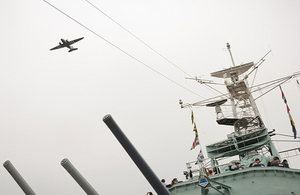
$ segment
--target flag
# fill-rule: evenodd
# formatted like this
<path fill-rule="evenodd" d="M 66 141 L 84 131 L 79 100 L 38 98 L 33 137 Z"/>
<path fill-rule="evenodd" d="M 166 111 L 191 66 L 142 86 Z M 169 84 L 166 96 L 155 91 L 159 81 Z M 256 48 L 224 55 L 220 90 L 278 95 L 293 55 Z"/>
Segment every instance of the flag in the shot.
<path fill-rule="evenodd" d="M 200 160 L 200 161 L 204 159 L 204 156 L 201 149 L 200 150 L 200 151 L 198 155 L 198 160 Z"/>
<path fill-rule="evenodd" d="M 289 114 L 290 121 L 291 121 L 292 130 L 294 134 L 294 139 L 296 139 L 297 132 L 296 131 L 295 124 L 290 114 L 291 113 L 287 113 Z"/>
<path fill-rule="evenodd" d="M 288 113 L 292 128 L 292 130 L 294 134 L 294 139 L 296 139 L 297 132 L 296 131 L 295 124 L 290 113 L 290 110 L 288 106 L 286 98 L 282 90 L 281 86 L 279 86 L 282 94 L 282 98 L 284 102 L 286 105 L 287 109 L 287 113 Z"/>
<path fill-rule="evenodd" d="M 194 122 L 194 127 L 193 131 L 195 132 L 196 137 L 198 137 L 198 134 L 196 124 Z"/>
<path fill-rule="evenodd" d="M 197 158 L 198 158 L 199 161 L 202 161 L 204 158 L 204 156 L 202 152 L 201 146 L 199 141 L 197 128 L 195 122 L 194 123 L 194 118 L 193 111 L 191 111 L 191 116 L 192 124 L 194 124 L 194 126 L 193 130 L 195 133 L 195 138 L 192 144 L 192 146 L 190 150 L 195 149 L 196 146 L 199 145 L 200 145 L 200 151 Z"/>
<path fill-rule="evenodd" d="M 199 141 L 198 137 L 195 137 L 194 141 L 193 142 L 192 146 L 190 150 L 195 149 L 196 146 L 199 145 Z"/>
<path fill-rule="evenodd" d="M 192 144 L 192 146 L 190 150 L 194 149 L 196 146 L 200 144 L 199 142 L 197 128 L 196 129 L 196 125 L 194 122 L 194 130 L 193 130 L 195 133 L 195 138 Z"/>

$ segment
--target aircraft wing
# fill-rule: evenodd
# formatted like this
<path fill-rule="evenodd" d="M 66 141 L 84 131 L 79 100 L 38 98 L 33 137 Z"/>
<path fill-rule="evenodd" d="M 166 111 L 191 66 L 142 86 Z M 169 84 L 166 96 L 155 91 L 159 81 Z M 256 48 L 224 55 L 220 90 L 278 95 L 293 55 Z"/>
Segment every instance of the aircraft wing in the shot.
<path fill-rule="evenodd" d="M 83 39 L 85 37 L 81 37 L 83 38 L 80 38 L 70 41 L 69 42 L 70 45 L 75 43 Z"/>
<path fill-rule="evenodd" d="M 55 47 L 49 50 L 53 50 L 63 48 L 65 46 L 59 45 Z"/>

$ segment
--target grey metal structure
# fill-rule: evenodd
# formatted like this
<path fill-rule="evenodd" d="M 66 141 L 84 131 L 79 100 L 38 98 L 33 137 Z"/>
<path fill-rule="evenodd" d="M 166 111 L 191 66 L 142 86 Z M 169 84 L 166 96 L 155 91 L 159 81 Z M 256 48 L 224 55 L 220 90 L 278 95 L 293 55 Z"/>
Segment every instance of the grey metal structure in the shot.
<path fill-rule="evenodd" d="M 24 179 L 15 168 L 12 163 L 8 160 L 6 161 L 5 161 L 3 165 L 11 175 L 20 187 L 23 190 L 26 195 L 36 195 L 36 193 L 35 193 Z"/>
<path fill-rule="evenodd" d="M 61 165 L 65 168 L 74 179 L 88 195 L 99 195 L 96 191 L 88 182 L 78 171 L 67 158 L 66 158 L 61 161 Z"/>
<path fill-rule="evenodd" d="M 167 190 L 162 184 L 158 178 L 142 157 L 135 148 L 123 132 L 118 126 L 110 114 L 103 116 L 103 120 L 105 123 L 110 129 L 115 136 L 123 147 L 134 162 L 148 181 L 153 188 L 157 193 L 159 195 L 170 195 L 170 194 Z"/>
<path fill-rule="evenodd" d="M 273 143 L 271 136 L 276 135 L 275 130 L 269 131 L 263 122 L 257 106 L 255 100 L 294 77 L 298 76 L 299 72 L 292 75 L 254 86 L 254 79 L 251 86 L 248 82 L 249 75 L 254 71 L 264 62 L 264 58 L 269 52 L 257 63 L 252 62 L 235 66 L 230 49 L 230 45 L 226 44 L 231 57 L 233 65 L 232 67 L 211 73 L 211 76 L 224 79 L 224 83 L 228 93 L 216 97 L 210 98 L 191 104 L 185 104 L 181 101 L 179 102 L 182 108 L 188 108 L 196 106 L 200 106 L 215 107 L 216 115 L 216 122 L 220 125 L 233 126 L 233 132 L 227 135 L 227 139 L 215 142 L 206 146 L 206 150 L 208 158 L 204 159 L 197 158 L 197 161 L 187 163 L 187 169 L 186 173 L 194 173 L 187 176 L 187 180 L 170 187 L 169 192 L 173 195 L 194 195 L 198 194 L 207 195 L 250 195 L 257 194 L 280 195 L 287 194 L 291 195 L 300 194 L 300 170 L 291 168 L 285 164 L 280 162 L 281 157 Z M 210 183 L 208 186 L 201 185 L 201 179 L 205 176 Z M 263 89 L 267 90 L 254 99 L 253 93 Z M 203 80 L 196 80 L 202 84 Z M 276 163 L 275 159 L 279 160 Z M 293 120 L 291 122 L 293 127 Z"/>

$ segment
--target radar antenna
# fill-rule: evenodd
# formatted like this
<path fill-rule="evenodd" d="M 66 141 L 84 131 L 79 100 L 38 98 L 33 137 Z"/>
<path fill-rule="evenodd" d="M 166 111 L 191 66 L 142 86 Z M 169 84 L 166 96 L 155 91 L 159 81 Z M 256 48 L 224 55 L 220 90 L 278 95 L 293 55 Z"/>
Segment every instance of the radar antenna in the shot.
<path fill-rule="evenodd" d="M 260 118 L 258 116 L 256 117 L 244 117 L 238 120 L 234 123 L 234 127 L 235 131 L 236 132 L 240 135 L 249 133 L 258 129 L 264 126 Z"/>

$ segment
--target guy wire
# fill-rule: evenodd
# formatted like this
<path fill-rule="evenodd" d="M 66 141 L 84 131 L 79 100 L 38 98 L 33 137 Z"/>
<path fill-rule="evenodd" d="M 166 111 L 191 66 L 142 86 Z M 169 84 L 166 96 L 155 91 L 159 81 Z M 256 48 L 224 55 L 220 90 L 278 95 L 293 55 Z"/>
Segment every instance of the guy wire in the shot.
<path fill-rule="evenodd" d="M 193 76 L 191 76 L 186 72 L 178 66 L 168 59 L 161 54 L 153 48 L 139 38 L 124 27 L 101 10 L 89 1 L 87 0 L 85 1 L 87 2 L 96 9 L 108 18 L 115 23 L 124 30 L 134 37 L 142 43 L 153 51 L 160 56 L 170 63 L 184 73 L 189 76 L 191 77 Z"/>

